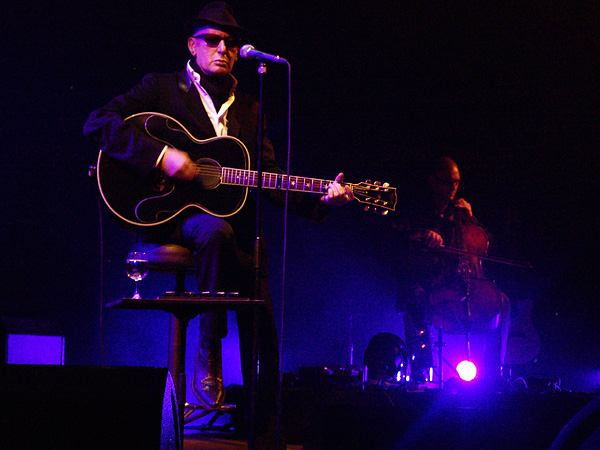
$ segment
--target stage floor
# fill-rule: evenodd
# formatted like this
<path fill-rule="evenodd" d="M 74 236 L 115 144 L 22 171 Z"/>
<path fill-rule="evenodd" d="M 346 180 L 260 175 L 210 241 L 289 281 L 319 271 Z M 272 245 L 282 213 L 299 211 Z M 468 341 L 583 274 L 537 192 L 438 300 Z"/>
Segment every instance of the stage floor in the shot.
<path fill-rule="evenodd" d="M 598 404 L 598 396 L 593 394 L 557 392 L 549 393 L 513 392 L 504 393 L 450 389 L 427 389 L 414 392 L 398 389 L 373 388 L 364 390 L 354 386 L 313 386 L 309 387 L 289 388 L 284 391 L 283 420 L 289 450 L 407 450 L 440 450 L 548 450 L 563 428 L 589 403 Z M 185 426 L 184 450 L 216 449 L 225 450 L 247 450 L 246 440 L 232 433 L 207 431 L 199 424 L 192 423 Z M 592 421 L 592 429 L 577 431 L 584 440 L 600 423 Z M 600 420 L 600 407 L 595 407 L 595 414 Z"/>
<path fill-rule="evenodd" d="M 184 435 L 183 450 L 247 450 L 248 446 L 246 440 L 223 433 L 211 433 L 199 431 L 194 429 L 188 428 Z M 287 445 L 286 450 L 302 450 L 304 446 L 300 445 Z"/>

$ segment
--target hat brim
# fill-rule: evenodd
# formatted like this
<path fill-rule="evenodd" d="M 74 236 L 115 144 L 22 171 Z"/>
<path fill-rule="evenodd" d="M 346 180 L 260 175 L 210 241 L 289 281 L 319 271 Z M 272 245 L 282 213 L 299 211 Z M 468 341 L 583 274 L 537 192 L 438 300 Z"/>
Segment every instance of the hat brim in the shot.
<path fill-rule="evenodd" d="M 228 23 L 227 24 L 209 20 L 195 18 L 188 20 L 185 24 L 185 28 L 187 35 L 191 36 L 200 28 L 209 26 L 223 31 L 229 34 L 238 36 L 239 37 L 244 37 L 248 35 L 248 30 L 244 28 L 239 26 L 235 26 Z"/>

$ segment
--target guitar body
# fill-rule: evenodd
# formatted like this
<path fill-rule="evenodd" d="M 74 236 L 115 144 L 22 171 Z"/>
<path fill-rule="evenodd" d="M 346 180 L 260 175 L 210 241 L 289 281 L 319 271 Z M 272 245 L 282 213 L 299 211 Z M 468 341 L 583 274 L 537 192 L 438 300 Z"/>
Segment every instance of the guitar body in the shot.
<path fill-rule="evenodd" d="M 159 113 L 142 113 L 128 117 L 126 121 L 132 122 L 152 137 L 168 145 L 187 152 L 193 161 L 200 165 L 201 175 L 197 181 L 185 183 L 174 182 L 158 170 L 146 179 L 142 179 L 124 163 L 112 158 L 101 151 L 97 163 L 97 178 L 99 189 L 105 203 L 116 217 L 130 225 L 139 226 L 153 226 L 165 223 L 189 208 L 197 208 L 217 217 L 228 217 L 238 212 L 243 206 L 247 198 L 248 190 L 247 186 L 221 184 L 220 165 L 248 170 L 250 166 L 250 157 L 248 151 L 242 142 L 232 137 L 217 137 L 205 140 L 197 140 L 178 122 L 170 117 Z"/>

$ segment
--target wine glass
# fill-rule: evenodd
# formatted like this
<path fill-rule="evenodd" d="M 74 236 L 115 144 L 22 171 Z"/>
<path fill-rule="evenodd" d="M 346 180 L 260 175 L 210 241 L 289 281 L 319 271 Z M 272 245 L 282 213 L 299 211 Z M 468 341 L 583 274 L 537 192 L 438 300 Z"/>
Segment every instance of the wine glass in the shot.
<path fill-rule="evenodd" d="M 135 281 L 135 292 L 132 298 L 137 299 L 141 298 L 138 291 L 138 282 L 145 278 L 148 273 L 148 260 L 146 254 L 143 252 L 129 252 L 126 262 L 126 271 L 128 277 Z"/>

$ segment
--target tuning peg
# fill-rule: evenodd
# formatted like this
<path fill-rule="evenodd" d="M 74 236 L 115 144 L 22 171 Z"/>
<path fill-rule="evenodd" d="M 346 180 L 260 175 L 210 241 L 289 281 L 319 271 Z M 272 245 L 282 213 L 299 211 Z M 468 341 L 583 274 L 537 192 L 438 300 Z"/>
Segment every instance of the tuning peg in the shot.
<path fill-rule="evenodd" d="M 369 207 L 368 205 L 364 207 L 364 211 L 369 211 L 370 209 L 370 205 Z"/>
<path fill-rule="evenodd" d="M 389 211 L 390 210 L 383 210 L 382 213 L 383 217 L 384 216 L 388 215 Z"/>
<path fill-rule="evenodd" d="M 376 186 L 380 186 L 381 184 L 381 182 L 377 181 L 374 182 L 374 183 Z"/>

